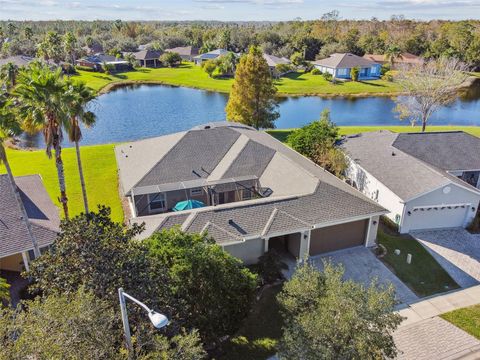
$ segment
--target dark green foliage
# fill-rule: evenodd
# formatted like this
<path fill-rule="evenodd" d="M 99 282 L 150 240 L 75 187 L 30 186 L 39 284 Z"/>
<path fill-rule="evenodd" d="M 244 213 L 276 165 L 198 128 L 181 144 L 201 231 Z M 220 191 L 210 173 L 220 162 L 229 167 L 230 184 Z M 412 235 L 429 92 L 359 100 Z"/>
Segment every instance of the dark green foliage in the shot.
<path fill-rule="evenodd" d="M 331 73 L 327 72 L 324 72 L 322 75 L 325 80 L 328 81 L 333 81 L 333 77 Z"/>
<path fill-rule="evenodd" d="M 82 214 L 68 221 L 63 221 L 61 225 L 61 231 L 55 242 L 51 251 L 32 262 L 28 275 L 34 280 L 34 288 L 48 295 L 55 293 L 72 293 L 82 286 L 100 299 L 106 299 L 112 307 L 118 306 L 117 288 L 122 287 L 132 295 L 144 300 L 151 306 L 168 312 L 167 303 L 171 306 L 176 305 L 167 301 L 167 288 L 163 285 L 167 280 L 165 271 L 158 266 L 154 267 L 148 259 L 148 250 L 139 242 L 131 240 L 142 231 L 143 227 L 137 225 L 127 228 L 119 223 L 112 222 L 110 218 L 110 209 L 105 207 L 99 207 L 98 212 L 91 212 L 88 216 Z"/>
<path fill-rule="evenodd" d="M 270 284 L 276 281 L 285 278 L 281 270 L 287 270 L 288 266 L 283 262 L 281 257 L 277 251 L 273 249 L 271 249 L 260 257 L 258 263 L 256 264 L 256 268 L 264 284 Z"/>
<path fill-rule="evenodd" d="M 203 339 L 208 342 L 216 341 L 219 337 L 235 332 L 241 321 L 248 313 L 257 283 L 257 278 L 235 258 L 226 252 L 205 234 L 186 234 L 175 228 L 154 234 L 143 242 L 149 250 L 149 256 L 158 267 L 167 268 L 170 281 L 168 285 L 173 297 L 181 299 L 182 303 L 181 307 L 177 309 L 179 316 L 185 324 L 198 329 Z"/>
<path fill-rule="evenodd" d="M 122 338 L 121 333 L 116 325 L 118 321 L 112 308 L 108 306 L 107 302 L 99 300 L 91 293 L 86 292 L 81 287 L 79 290 L 67 295 L 53 295 L 43 298 L 38 297 L 34 300 L 25 302 L 25 307 L 16 314 L 11 310 L 4 309 L 0 314 L 0 359 L 5 359 L 17 360 L 30 358 L 41 359 L 84 359 L 86 354 L 93 359 L 105 359 L 122 358 L 119 352 Z"/>
<path fill-rule="evenodd" d="M 284 321 L 283 334 L 279 348 L 279 354 L 281 359 L 302 359 L 306 360 L 329 359 L 369 359 L 394 358 L 397 352 L 392 333 L 402 321 L 401 316 L 393 312 L 395 304 L 395 292 L 393 286 L 386 288 L 380 287 L 374 280 L 367 289 L 363 285 L 342 279 L 344 272 L 343 268 L 334 266 L 328 262 L 324 263 L 324 271 L 320 272 L 315 266 L 306 261 L 298 266 L 294 275 L 284 286 L 278 297 Z"/>
<path fill-rule="evenodd" d="M 182 61 L 182 60 L 181 56 L 177 53 L 173 52 L 166 52 L 160 56 L 160 60 L 164 66 L 171 67 L 176 67 L 180 65 Z"/>
<path fill-rule="evenodd" d="M 334 143 L 338 135 L 338 128 L 330 119 L 330 113 L 328 109 L 323 109 L 320 120 L 315 121 L 291 133 L 288 137 L 288 142 L 292 147 L 295 150 L 305 156 L 314 159 L 317 153 L 319 146 L 330 145 Z"/>
<path fill-rule="evenodd" d="M 311 74 L 314 75 L 322 75 L 321 69 L 320 71 L 318 68 L 314 68 L 313 70 L 312 68 Z"/>

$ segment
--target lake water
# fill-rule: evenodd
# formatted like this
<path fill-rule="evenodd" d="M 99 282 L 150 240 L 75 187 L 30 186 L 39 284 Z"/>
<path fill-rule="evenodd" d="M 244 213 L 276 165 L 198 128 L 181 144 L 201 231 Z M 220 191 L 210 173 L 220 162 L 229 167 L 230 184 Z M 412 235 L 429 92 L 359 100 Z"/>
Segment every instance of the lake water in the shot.
<path fill-rule="evenodd" d="M 226 120 L 224 109 L 229 95 L 195 89 L 157 85 L 141 85 L 120 88 L 98 97 L 90 107 L 97 115 L 97 124 L 91 129 L 83 130 L 83 145 L 99 144 L 135 140 L 189 129 L 193 126 L 212 121 Z M 320 111 L 325 108 L 330 108 L 332 120 L 339 125 L 401 125 L 406 123 L 400 121 L 393 112 L 395 105 L 393 99 L 386 97 L 347 98 L 343 97 L 324 98 L 312 97 L 303 97 L 281 98 L 279 106 L 280 117 L 276 123 L 277 128 L 288 128 L 299 127 L 319 118 Z M 480 84 L 477 80 L 477 84 L 450 106 L 441 109 L 431 117 L 431 125 L 480 125 Z M 25 136 L 23 146 L 42 147 L 43 141 L 40 136 Z"/>

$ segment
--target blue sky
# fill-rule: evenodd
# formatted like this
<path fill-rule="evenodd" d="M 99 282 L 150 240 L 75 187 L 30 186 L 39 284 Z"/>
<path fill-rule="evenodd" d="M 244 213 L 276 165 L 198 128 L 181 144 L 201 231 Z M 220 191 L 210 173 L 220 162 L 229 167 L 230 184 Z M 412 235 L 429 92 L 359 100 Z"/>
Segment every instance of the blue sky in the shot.
<path fill-rule="evenodd" d="M 318 18 L 324 13 L 335 9 L 339 10 L 341 17 L 351 19 L 368 19 L 374 16 L 381 19 L 387 19 L 393 14 L 402 14 L 409 18 L 428 20 L 429 19 L 461 19 L 480 18 L 480 0 L 333 0 L 329 1 L 317 0 L 134 0 L 0 0 L 0 19 L 26 20 L 75 19 L 93 20 L 98 19 L 147 20 L 218 20 L 231 21 L 240 20 L 244 21 L 259 20 L 291 20 L 295 18 L 310 19 Z"/>

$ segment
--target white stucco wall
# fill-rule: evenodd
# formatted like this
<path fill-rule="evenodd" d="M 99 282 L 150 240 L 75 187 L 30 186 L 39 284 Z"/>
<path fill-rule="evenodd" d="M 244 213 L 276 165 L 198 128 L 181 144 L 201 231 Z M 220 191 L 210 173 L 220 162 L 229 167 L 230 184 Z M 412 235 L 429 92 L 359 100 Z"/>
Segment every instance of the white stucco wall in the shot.
<path fill-rule="evenodd" d="M 375 216 L 370 219 L 370 228 L 371 229 L 367 230 L 365 245 L 367 247 L 371 247 L 375 245 L 377 236 L 379 223 L 380 218 L 379 216 Z"/>
<path fill-rule="evenodd" d="M 402 232 L 406 232 L 417 229 L 439 228 L 452 227 L 465 227 L 469 225 L 473 219 L 479 206 L 480 198 L 480 194 L 476 194 L 453 183 L 448 185 L 450 191 L 446 194 L 444 191 L 445 186 L 412 200 L 408 201 L 405 208 L 405 215 L 402 224 Z M 415 207 L 450 205 L 457 205 L 462 204 L 469 205 L 464 209 L 460 208 L 454 209 L 434 210 L 414 211 Z M 411 214 L 408 215 L 409 210 Z"/>
<path fill-rule="evenodd" d="M 350 160 L 348 170 L 347 168 L 346 176 L 352 183 L 355 182 L 358 190 L 368 197 L 378 202 L 382 206 L 390 211 L 386 216 L 394 222 L 397 222 L 399 216 L 401 223 L 404 206 L 403 200 L 399 197 L 360 166 L 354 162 Z M 378 198 L 377 195 L 377 190 L 378 192 Z"/>
<path fill-rule="evenodd" d="M 222 248 L 233 256 L 238 258 L 243 261 L 247 265 L 254 264 L 258 262 L 259 257 L 264 254 L 264 249 L 265 247 L 264 240 L 260 238 L 255 239 L 244 241 L 246 242 L 225 246 Z"/>

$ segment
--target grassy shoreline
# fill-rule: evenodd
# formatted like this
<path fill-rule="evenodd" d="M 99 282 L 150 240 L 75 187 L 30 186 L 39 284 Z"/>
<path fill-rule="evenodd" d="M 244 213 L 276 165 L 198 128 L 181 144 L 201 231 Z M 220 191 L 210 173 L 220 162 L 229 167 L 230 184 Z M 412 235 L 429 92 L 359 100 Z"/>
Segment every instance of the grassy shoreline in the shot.
<path fill-rule="evenodd" d="M 233 78 L 210 78 L 200 67 L 190 63 L 183 63 L 179 68 L 142 68 L 132 71 L 110 75 L 96 72 L 80 71 L 72 77 L 82 81 L 101 95 L 118 87 L 139 84 L 157 84 L 187 87 L 224 93 L 229 93 L 233 82 Z M 320 96 L 324 97 L 345 96 L 361 97 L 366 96 L 393 96 L 401 94 L 400 89 L 397 84 L 383 80 L 355 82 L 340 82 L 335 85 L 325 80 L 322 76 L 299 72 L 293 72 L 275 81 L 279 96 Z"/>
<path fill-rule="evenodd" d="M 109 205 L 112 209 L 112 218 L 117 221 L 123 221 L 123 211 L 118 189 L 117 167 L 113 149 L 116 144 L 103 144 L 99 145 L 81 146 L 81 152 L 85 175 L 90 206 L 94 210 L 98 204 Z M 7 155 L 15 177 L 33 174 L 40 174 L 47 190 L 52 200 L 59 208 L 58 195 L 58 186 L 55 165 L 53 160 L 48 159 L 43 150 L 23 150 L 7 149 Z M 74 148 L 64 148 L 62 152 L 65 168 L 67 187 L 67 195 L 69 199 L 69 208 L 72 216 L 80 213 L 83 209 L 82 198 Z M 345 126 L 340 128 L 340 133 L 346 135 L 362 132 L 375 131 L 382 129 L 398 132 L 407 132 L 416 131 L 420 129 L 407 126 Z M 440 131 L 463 130 L 480 138 L 480 126 L 429 126 L 427 131 Z M 282 142 L 286 142 L 287 137 L 294 129 L 267 130 L 267 132 Z M 4 166 L 0 164 L 0 174 L 5 172 Z"/>

